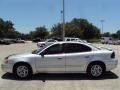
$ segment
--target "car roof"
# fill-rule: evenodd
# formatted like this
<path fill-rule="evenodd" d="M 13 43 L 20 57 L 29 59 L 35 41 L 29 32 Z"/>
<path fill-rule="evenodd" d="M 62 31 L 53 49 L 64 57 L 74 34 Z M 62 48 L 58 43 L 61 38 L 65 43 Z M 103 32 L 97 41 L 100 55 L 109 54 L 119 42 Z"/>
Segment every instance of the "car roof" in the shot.
<path fill-rule="evenodd" d="M 54 44 L 60 44 L 67 43 L 71 43 L 82 44 L 89 45 L 89 43 L 78 42 L 72 41 L 68 42 L 63 41 L 59 42 L 55 42 Z"/>
<path fill-rule="evenodd" d="M 99 49 L 90 43 L 77 42 L 72 41 L 68 42 L 63 41 L 61 42 L 56 42 L 49 45 L 48 46 L 48 47 L 52 45 L 59 44 L 65 44 L 69 43 L 74 44 L 82 44 L 87 46 L 93 49 L 94 50 L 99 50 Z"/>

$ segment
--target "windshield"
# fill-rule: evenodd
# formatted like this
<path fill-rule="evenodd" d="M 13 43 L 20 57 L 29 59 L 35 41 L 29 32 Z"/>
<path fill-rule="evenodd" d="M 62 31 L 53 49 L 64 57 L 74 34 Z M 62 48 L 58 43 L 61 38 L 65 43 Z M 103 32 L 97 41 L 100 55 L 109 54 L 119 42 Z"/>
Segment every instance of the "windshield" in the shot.
<path fill-rule="evenodd" d="M 43 50 L 50 45 L 52 44 L 46 44 L 48 45 L 43 45 L 45 46 L 41 47 L 40 48 L 33 51 L 32 50 L 32 54 L 37 54 Z"/>

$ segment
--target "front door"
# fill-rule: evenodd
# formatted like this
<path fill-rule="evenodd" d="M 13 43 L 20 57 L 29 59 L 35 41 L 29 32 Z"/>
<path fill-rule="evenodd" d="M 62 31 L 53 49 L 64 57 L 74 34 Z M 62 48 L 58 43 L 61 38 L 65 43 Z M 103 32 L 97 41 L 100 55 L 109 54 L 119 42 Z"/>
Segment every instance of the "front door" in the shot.
<path fill-rule="evenodd" d="M 41 56 L 40 57 L 38 61 L 37 59 L 37 64 L 36 62 L 38 69 L 39 70 L 37 71 L 46 73 L 49 72 L 64 72 L 65 70 L 65 54 L 63 53 L 62 46 L 61 44 L 55 44 L 49 47 L 43 51 Z"/>

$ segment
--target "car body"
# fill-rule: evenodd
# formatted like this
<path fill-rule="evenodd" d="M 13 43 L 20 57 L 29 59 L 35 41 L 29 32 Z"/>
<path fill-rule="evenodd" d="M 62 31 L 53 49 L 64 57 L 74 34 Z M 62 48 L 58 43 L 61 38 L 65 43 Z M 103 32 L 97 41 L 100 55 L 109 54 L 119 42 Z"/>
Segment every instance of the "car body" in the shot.
<path fill-rule="evenodd" d="M 111 50 L 104 48 L 97 48 L 92 45 L 92 44 L 77 42 L 55 42 L 57 43 L 50 44 L 36 50 L 31 53 L 22 54 L 12 55 L 6 57 L 4 62 L 1 66 L 3 71 L 11 73 L 13 73 L 17 76 L 21 78 L 25 78 L 37 73 L 87 73 L 89 76 L 94 77 L 98 77 L 102 76 L 103 73 L 104 75 L 104 71 L 109 71 L 115 68 L 116 68 L 117 64 L 118 64 L 118 60 L 115 59 L 115 52 Z"/>

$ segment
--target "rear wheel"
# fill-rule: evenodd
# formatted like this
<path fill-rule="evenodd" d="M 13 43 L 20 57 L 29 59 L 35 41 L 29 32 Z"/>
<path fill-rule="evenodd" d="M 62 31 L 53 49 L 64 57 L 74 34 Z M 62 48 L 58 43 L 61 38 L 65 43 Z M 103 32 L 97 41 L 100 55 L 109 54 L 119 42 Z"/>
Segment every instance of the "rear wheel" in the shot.
<path fill-rule="evenodd" d="M 87 73 L 91 78 L 97 78 L 102 76 L 105 70 L 103 65 L 101 64 L 99 64 L 95 63 L 97 64 L 92 64 L 88 66 Z"/>
<path fill-rule="evenodd" d="M 30 66 L 26 64 L 19 64 L 15 66 L 14 69 L 14 74 L 19 78 L 24 78 L 22 79 L 30 77 L 32 74 L 32 70 Z"/>

